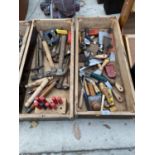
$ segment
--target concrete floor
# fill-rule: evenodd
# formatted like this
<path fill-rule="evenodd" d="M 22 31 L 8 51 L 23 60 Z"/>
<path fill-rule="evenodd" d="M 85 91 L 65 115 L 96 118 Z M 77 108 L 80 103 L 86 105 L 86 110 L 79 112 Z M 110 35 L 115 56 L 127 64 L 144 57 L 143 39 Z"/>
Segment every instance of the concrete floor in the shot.
<path fill-rule="evenodd" d="M 135 145 L 134 131 L 135 125 L 134 119 L 76 119 L 69 121 L 40 121 L 36 123 L 34 122 L 20 122 L 19 127 L 19 142 L 20 140 L 19 147 L 19 153 L 22 155 L 40 155 L 38 154 L 45 155 L 134 155 L 135 151 L 134 147 Z M 80 12 L 77 13 L 77 16 L 104 16 L 105 14 L 103 7 L 103 5 L 98 5 L 96 0 L 85 0 L 87 5 L 81 8 Z M 42 0 L 29 0 L 29 4 L 28 13 L 26 19 L 29 20 L 33 19 L 50 18 L 45 16 L 40 9 L 39 5 Z M 119 13 L 115 16 L 119 17 Z"/>

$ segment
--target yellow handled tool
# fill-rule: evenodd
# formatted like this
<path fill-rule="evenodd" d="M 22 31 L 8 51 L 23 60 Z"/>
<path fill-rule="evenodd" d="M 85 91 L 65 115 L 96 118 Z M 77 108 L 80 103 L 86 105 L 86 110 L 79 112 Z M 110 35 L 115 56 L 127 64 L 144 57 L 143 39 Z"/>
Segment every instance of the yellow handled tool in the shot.
<path fill-rule="evenodd" d="M 56 29 L 56 32 L 57 34 L 66 35 L 68 34 L 67 30 Z"/>

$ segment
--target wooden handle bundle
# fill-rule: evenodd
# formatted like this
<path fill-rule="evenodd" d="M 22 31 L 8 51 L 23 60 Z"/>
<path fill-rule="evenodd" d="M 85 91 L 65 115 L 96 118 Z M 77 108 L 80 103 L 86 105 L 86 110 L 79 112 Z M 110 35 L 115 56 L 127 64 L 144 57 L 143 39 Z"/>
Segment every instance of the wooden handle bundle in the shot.
<path fill-rule="evenodd" d="M 36 96 L 39 95 L 39 94 L 48 83 L 49 82 L 48 78 L 45 78 L 42 82 L 41 84 L 32 95 L 27 101 L 25 104 L 25 107 L 28 108 L 32 103 Z"/>

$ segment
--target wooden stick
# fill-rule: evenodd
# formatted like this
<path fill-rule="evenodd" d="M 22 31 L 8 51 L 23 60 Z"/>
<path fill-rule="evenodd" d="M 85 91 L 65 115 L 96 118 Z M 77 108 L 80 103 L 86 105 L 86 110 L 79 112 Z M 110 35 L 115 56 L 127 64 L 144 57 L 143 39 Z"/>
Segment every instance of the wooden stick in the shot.
<path fill-rule="evenodd" d="M 46 41 L 42 41 L 43 47 L 48 61 L 51 68 L 55 68 L 53 67 L 55 66 L 53 61 L 51 57 L 50 51 L 48 45 Z"/>
<path fill-rule="evenodd" d="M 83 86 L 81 92 L 80 97 L 79 104 L 78 104 L 80 109 L 81 109 L 83 104 L 83 98 L 84 90 Z"/>
<path fill-rule="evenodd" d="M 29 82 L 26 86 L 25 84 L 25 88 L 31 88 L 37 86 L 39 86 L 45 78 L 41 79 L 40 79 L 30 83 Z"/>
<path fill-rule="evenodd" d="M 56 84 L 56 81 L 55 81 L 53 82 L 49 85 L 49 86 L 45 88 L 41 94 L 42 97 L 43 95 L 45 98 Z"/>
<path fill-rule="evenodd" d="M 48 78 L 45 78 L 41 84 L 32 95 L 32 96 L 26 101 L 25 106 L 27 109 L 32 103 L 35 98 L 43 89 L 48 83 L 49 82 Z"/>

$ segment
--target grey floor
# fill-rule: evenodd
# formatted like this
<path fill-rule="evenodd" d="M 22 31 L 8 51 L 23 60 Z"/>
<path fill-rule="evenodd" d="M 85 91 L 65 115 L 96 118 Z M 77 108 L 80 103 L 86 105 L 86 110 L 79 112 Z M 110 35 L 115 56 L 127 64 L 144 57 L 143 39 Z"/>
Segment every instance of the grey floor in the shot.
<path fill-rule="evenodd" d="M 19 127 L 19 151 L 21 155 L 66 155 L 135 155 L 135 137 L 134 133 L 135 125 L 134 119 L 76 119 L 69 121 L 48 121 L 30 122 L 24 121 L 26 122 L 20 122 Z M 105 16 L 105 11 L 104 13 L 103 5 L 98 5 L 96 0 L 85 0 L 86 5 L 81 8 L 80 12 L 77 13 L 77 16 Z M 29 5 L 28 12 L 26 20 L 47 18 L 41 11 L 39 5 L 42 0 L 30 0 Z M 119 13 L 115 15 L 119 18 Z"/>

